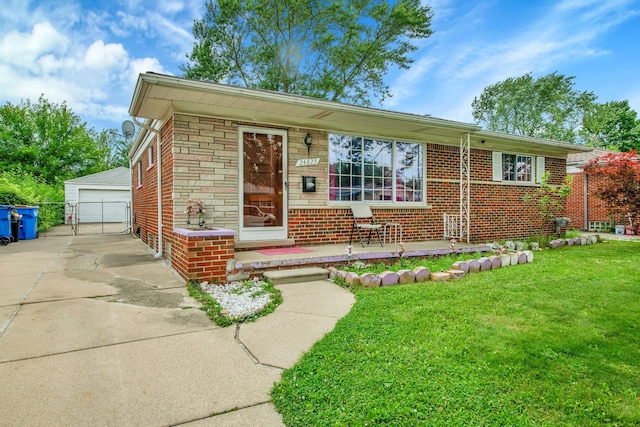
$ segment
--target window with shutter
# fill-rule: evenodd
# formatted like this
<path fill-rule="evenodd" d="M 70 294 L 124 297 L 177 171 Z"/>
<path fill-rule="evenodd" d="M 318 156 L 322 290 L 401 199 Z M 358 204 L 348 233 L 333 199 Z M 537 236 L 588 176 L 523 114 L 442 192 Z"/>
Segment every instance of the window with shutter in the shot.
<path fill-rule="evenodd" d="M 518 182 L 529 183 L 534 182 L 534 160 L 533 156 L 498 152 L 492 152 L 492 179 L 495 181 Z M 542 158 L 542 170 L 544 170 L 544 157 L 538 157 L 538 159 Z M 539 169 L 535 170 L 537 176 Z M 540 167 L 540 163 L 538 163 L 538 168 Z"/>

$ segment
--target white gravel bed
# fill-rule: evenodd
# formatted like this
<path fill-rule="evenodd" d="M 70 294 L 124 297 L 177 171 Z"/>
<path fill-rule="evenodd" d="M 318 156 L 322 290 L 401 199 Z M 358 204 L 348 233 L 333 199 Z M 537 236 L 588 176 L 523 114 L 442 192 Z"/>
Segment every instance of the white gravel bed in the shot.
<path fill-rule="evenodd" d="M 215 299 L 222 308 L 222 309 L 228 311 L 228 317 L 244 317 L 262 309 L 264 306 L 270 303 L 271 299 L 269 292 L 264 289 L 264 282 L 258 281 L 252 282 L 234 282 L 223 285 L 205 285 L 204 290 Z"/>

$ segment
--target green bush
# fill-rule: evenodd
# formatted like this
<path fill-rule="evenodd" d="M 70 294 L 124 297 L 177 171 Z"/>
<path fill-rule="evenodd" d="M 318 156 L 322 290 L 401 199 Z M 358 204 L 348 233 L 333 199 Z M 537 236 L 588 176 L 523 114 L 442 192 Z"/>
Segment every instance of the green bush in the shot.
<path fill-rule="evenodd" d="M 37 178 L 25 172 L 17 171 L 0 172 L 0 204 L 13 205 L 36 205 L 41 202 L 64 202 L 64 191 L 62 186 L 54 187 L 43 182 Z"/>
<path fill-rule="evenodd" d="M 19 205 L 40 206 L 38 222 L 38 231 L 43 231 L 55 225 L 63 223 L 64 219 L 64 206 L 60 203 L 64 203 L 64 191 L 62 186 L 52 186 L 25 172 L 19 170 L 15 171 L 10 171 L 0 172 L 0 204 L 5 205 Z"/>

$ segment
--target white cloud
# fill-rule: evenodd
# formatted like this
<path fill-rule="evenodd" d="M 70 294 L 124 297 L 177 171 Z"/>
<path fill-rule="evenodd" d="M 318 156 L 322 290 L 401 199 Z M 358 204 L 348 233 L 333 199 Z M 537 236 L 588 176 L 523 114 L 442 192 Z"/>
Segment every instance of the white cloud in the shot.
<path fill-rule="evenodd" d="M 10 31 L 4 36 L 0 42 L 0 61 L 4 61 L 24 69 L 32 69 L 37 63 L 37 59 L 43 55 L 50 54 L 60 54 L 65 52 L 68 47 L 68 41 L 66 37 L 61 34 L 48 22 L 42 22 L 35 25 L 31 32 L 26 32 Z"/>
<path fill-rule="evenodd" d="M 90 36 L 85 34 L 81 38 L 68 29 L 64 32 L 53 24 L 45 21 L 37 23 L 27 30 L 21 31 L 14 29 L 0 36 L 0 92 L 4 102 L 17 103 L 24 99 L 36 100 L 43 94 L 50 102 L 60 103 L 65 102 L 84 120 L 89 122 L 120 121 L 127 117 L 128 104 L 139 72 L 154 71 L 169 74 L 157 58 L 144 57 L 138 58 L 132 56 L 121 43 L 108 43 L 99 38 L 87 43 L 83 42 Z"/>
<path fill-rule="evenodd" d="M 494 3 L 479 2 L 470 7 L 468 3 L 454 5 L 448 1 L 434 7 L 435 15 L 434 21 L 445 30 L 436 32 L 419 52 L 423 54 L 408 73 L 404 72 L 391 85 L 393 105 L 402 105 L 402 110 L 428 113 L 456 120 L 471 121 L 471 101 L 487 86 L 509 77 L 518 76 L 530 72 L 539 75 L 555 71 L 567 64 L 572 64 L 596 57 L 610 55 L 611 51 L 598 45 L 599 38 L 616 26 L 636 16 L 638 12 L 630 9 L 631 0 L 622 0 L 607 2 L 576 0 L 567 0 L 548 9 L 537 8 L 541 11 L 538 15 L 532 15 L 529 23 L 515 22 L 493 22 L 493 15 L 499 14 L 496 8 L 505 6 Z M 445 18 L 438 21 L 438 7 L 445 7 Z"/>
<path fill-rule="evenodd" d="M 118 43 L 113 43 L 105 44 L 102 40 L 98 40 L 90 45 L 84 55 L 84 64 L 86 68 L 94 70 L 115 69 L 123 68 L 128 60 L 128 56 L 127 53 L 122 45 Z"/>
<path fill-rule="evenodd" d="M 156 13 L 149 13 L 149 20 L 154 23 L 158 31 L 164 45 L 170 47 L 173 52 L 172 56 L 176 59 L 180 59 L 184 60 L 184 55 L 186 52 L 190 52 L 193 45 L 193 37 L 189 26 L 187 30 L 183 25 L 177 24 L 164 16 Z"/>
<path fill-rule="evenodd" d="M 137 81 L 139 74 L 147 72 L 155 72 L 165 74 L 172 74 L 163 68 L 159 61 L 155 58 L 141 58 L 139 59 L 135 59 L 130 62 L 128 69 L 128 80 L 134 83 Z"/>
<path fill-rule="evenodd" d="M 147 32 L 149 28 L 149 22 L 146 17 L 123 12 L 124 11 L 118 11 L 116 15 L 119 21 L 114 21 L 110 23 L 110 30 L 115 34 L 122 37 L 126 37 L 140 31 Z"/>
<path fill-rule="evenodd" d="M 164 0 L 160 0 L 157 4 L 158 10 L 163 14 L 169 14 L 173 15 L 180 12 L 184 10 L 185 6 L 184 1 Z"/>
<path fill-rule="evenodd" d="M 421 79 L 426 75 L 428 71 L 432 69 L 437 60 L 429 57 L 424 57 L 413 63 L 409 70 L 403 71 L 401 78 L 397 79 L 392 86 L 392 92 L 393 96 L 385 101 L 385 105 L 388 107 L 394 107 L 399 105 L 405 98 L 410 97 L 415 94 L 416 87 L 420 84 Z"/>

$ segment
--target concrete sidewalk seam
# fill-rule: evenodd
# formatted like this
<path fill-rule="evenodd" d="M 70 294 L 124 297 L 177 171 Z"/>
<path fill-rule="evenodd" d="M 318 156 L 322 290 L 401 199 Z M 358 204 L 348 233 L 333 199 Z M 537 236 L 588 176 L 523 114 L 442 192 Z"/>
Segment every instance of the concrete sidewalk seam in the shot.
<path fill-rule="evenodd" d="M 310 313 L 298 311 L 289 310 L 283 309 L 285 310 L 281 310 L 281 312 L 286 313 L 296 314 L 300 315 L 317 317 L 319 318 L 336 319 L 340 319 L 345 316 L 333 316 L 324 314 L 320 314 Z"/>
<path fill-rule="evenodd" d="M 44 358 L 76 353 L 85 351 L 111 347 L 122 345 L 155 340 L 178 336 L 187 335 L 209 331 L 216 330 L 215 326 L 192 331 L 191 331 L 158 336 L 133 340 L 131 340 L 96 346 L 86 347 L 78 349 L 41 355 L 3 361 L 0 361 L 0 365 L 4 364 L 24 361 Z"/>
<path fill-rule="evenodd" d="M 149 292 L 161 291 L 165 290 L 176 289 L 180 289 L 180 287 L 176 287 L 174 288 L 158 288 L 135 292 L 119 293 L 113 293 L 90 296 L 83 296 L 68 298 L 59 298 L 47 300 L 42 300 L 22 303 L 21 305 L 32 305 L 44 303 L 52 303 L 70 301 L 86 299 L 93 300 L 100 300 L 100 298 L 112 297 L 119 296 L 136 295 L 143 294 Z M 128 304 L 126 303 L 122 303 L 118 301 L 103 301 L 106 302 L 111 303 Z M 127 305 L 138 306 L 137 304 L 129 304 Z M 108 286 L 113 286 L 106 283 L 104 284 Z M 182 309 L 178 307 L 177 309 Z"/>
<path fill-rule="evenodd" d="M 283 373 L 284 369 L 280 367 L 263 363 L 258 360 L 255 356 L 244 343 L 240 340 L 240 330 L 241 324 L 237 324 L 234 338 L 236 342 L 244 351 L 252 361 L 255 365 L 277 370 L 278 371 Z"/>
<path fill-rule="evenodd" d="M 44 276 L 48 272 L 50 268 L 56 261 L 60 256 L 60 254 L 66 250 L 70 245 L 73 239 L 72 239 L 51 261 L 43 271 L 39 274 L 34 283 L 31 287 L 21 299 L 18 303 L 18 307 L 10 318 L 6 321 L 5 321 L 0 329 L 0 339 L 2 337 L 11 324 L 22 307 L 26 299 Z"/>
<path fill-rule="evenodd" d="M 210 414 L 209 416 L 201 417 L 170 425 L 172 427 L 184 425 L 199 421 L 200 421 L 235 412 L 242 410 L 253 408 L 272 403 L 271 399 L 266 401 L 246 406 L 237 407 L 224 411 Z"/>

